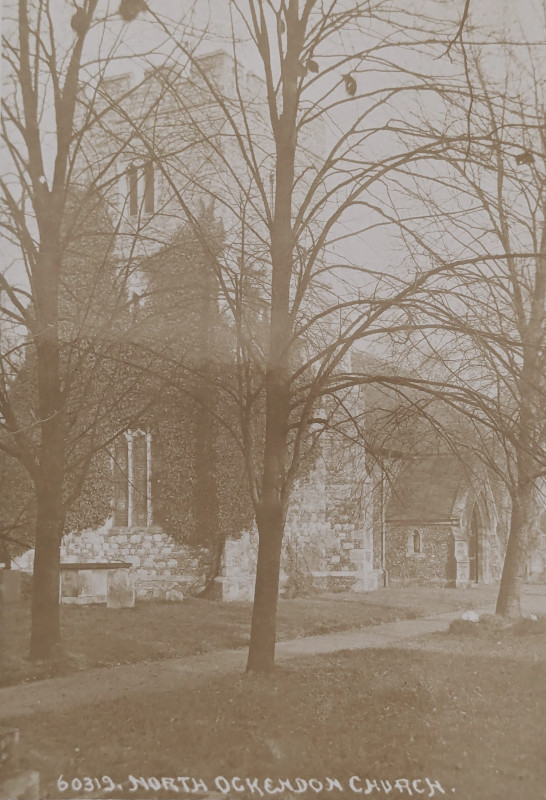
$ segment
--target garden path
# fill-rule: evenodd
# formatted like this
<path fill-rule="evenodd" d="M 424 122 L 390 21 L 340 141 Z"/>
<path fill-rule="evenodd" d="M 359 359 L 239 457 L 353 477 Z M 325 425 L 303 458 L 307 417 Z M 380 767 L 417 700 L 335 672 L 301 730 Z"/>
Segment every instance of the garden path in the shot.
<path fill-rule="evenodd" d="M 59 711 L 94 702 L 109 702 L 121 696 L 144 692 L 168 690 L 170 686 L 179 686 L 181 682 L 197 686 L 214 678 L 243 671 L 245 667 L 247 651 L 243 649 L 211 652 L 182 659 L 176 658 L 86 670 L 69 676 L 47 679 L 0 689 L 0 719 L 4 720 L 43 711 Z M 276 649 L 276 662 L 282 663 L 294 658 L 345 650 L 391 647 L 403 642 L 447 629 L 451 621 L 461 616 L 461 610 L 417 619 L 386 623 L 361 629 L 301 638 L 278 643 Z M 546 586 L 527 587 L 523 602 L 524 613 L 546 614 Z M 492 613 L 493 606 L 478 609 L 478 613 Z"/>

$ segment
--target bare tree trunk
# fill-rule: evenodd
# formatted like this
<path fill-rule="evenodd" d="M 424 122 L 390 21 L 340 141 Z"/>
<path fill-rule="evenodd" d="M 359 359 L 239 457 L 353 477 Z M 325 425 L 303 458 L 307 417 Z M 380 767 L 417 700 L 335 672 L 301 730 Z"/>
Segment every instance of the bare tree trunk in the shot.
<path fill-rule="evenodd" d="M 541 418 L 543 398 L 539 389 L 542 376 L 540 363 L 536 359 L 541 345 L 544 320 L 545 278 L 545 259 L 537 259 L 537 275 L 529 323 L 526 328 L 526 343 L 523 349 L 523 366 L 519 384 L 520 410 L 520 433 L 516 460 L 517 470 L 516 490 L 512 497 L 512 509 L 509 536 L 495 613 L 505 617 L 514 618 L 521 616 L 521 590 L 525 573 L 530 524 L 533 517 L 538 468 L 534 454 L 540 450 L 541 428 L 539 422 Z M 541 249 L 546 248 L 546 230 L 542 239 Z"/>
<path fill-rule="evenodd" d="M 247 671 L 271 671 L 274 667 L 276 632 L 276 615 L 279 585 L 281 552 L 286 514 L 286 464 L 289 408 L 289 388 L 282 356 L 277 349 L 279 344 L 283 347 L 284 341 L 273 319 L 272 324 L 272 353 L 278 353 L 277 368 L 270 368 L 266 378 L 266 430 L 264 456 L 262 502 L 256 507 L 256 519 L 259 537 L 258 557 Z"/>
<path fill-rule="evenodd" d="M 496 608 L 496 614 L 510 618 L 515 618 L 521 616 L 521 607 L 520 600 L 522 580 L 522 575 L 524 523 L 524 516 L 518 501 L 514 500 L 511 517 L 509 535 Z"/>
<path fill-rule="evenodd" d="M 297 85 L 299 60 L 304 44 L 306 23 L 298 18 L 298 0 L 291 0 L 286 8 L 287 32 L 286 50 L 282 65 L 282 112 L 277 120 L 275 111 L 271 119 L 276 149 L 274 213 L 271 228 L 271 295 L 268 363 L 265 380 L 265 436 L 261 501 L 256 508 L 256 519 L 259 536 L 258 559 L 247 671 L 271 671 L 274 667 L 277 609 L 281 553 L 289 491 L 286 475 L 291 386 L 290 382 L 292 322 L 290 314 L 290 287 L 294 266 L 294 233 L 292 227 L 293 192 L 295 177 L 295 155 L 297 143 L 297 122 L 298 100 Z M 261 52 L 267 69 L 269 55 Z"/>
<path fill-rule="evenodd" d="M 61 356 L 59 337 L 58 285 L 59 261 L 56 245 L 59 240 L 56 236 L 50 252 L 43 259 L 44 277 L 37 285 L 37 301 L 41 331 L 36 343 L 39 410 L 41 421 L 41 435 L 38 479 L 36 484 L 37 502 L 37 517 L 33 579 L 32 602 L 31 641 L 30 654 L 32 659 L 49 659 L 61 640 L 59 597 L 60 549 L 65 519 L 63 492 L 66 464 L 66 447 L 65 402 L 62 391 L 60 370 Z"/>
<path fill-rule="evenodd" d="M 30 655 L 32 660 L 48 660 L 61 642 L 59 592 L 60 568 L 60 548 L 64 524 L 64 512 L 59 501 L 61 497 L 50 494 L 46 491 L 39 491 L 37 507 L 37 520 L 32 597 L 32 614 Z"/>
<path fill-rule="evenodd" d="M 275 658 L 276 622 L 282 542 L 284 529 L 284 515 L 280 503 L 274 507 L 264 508 L 257 516 L 259 539 L 258 555 L 249 652 L 246 671 L 268 672 L 273 670 Z"/>
<path fill-rule="evenodd" d="M 534 486 L 532 482 L 526 482 L 518 487 L 517 495 L 513 499 L 509 535 L 495 612 L 503 617 L 514 618 L 521 616 L 521 591 L 524 577 L 530 519 L 532 515 L 532 507 L 534 500 Z"/>

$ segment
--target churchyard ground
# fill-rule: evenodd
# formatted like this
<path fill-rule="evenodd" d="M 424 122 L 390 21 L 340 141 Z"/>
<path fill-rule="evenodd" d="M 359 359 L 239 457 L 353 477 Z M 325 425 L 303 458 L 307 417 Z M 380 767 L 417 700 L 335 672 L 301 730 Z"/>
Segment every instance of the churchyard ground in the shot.
<path fill-rule="evenodd" d="M 4 617 L 3 666 L 0 686 L 69 673 L 95 667 L 189 656 L 210 651 L 243 647 L 248 645 L 251 613 L 251 603 L 221 603 L 188 597 L 181 603 L 140 601 L 131 609 L 108 609 L 103 606 L 62 606 L 62 631 L 65 650 L 52 664 L 32 663 L 27 659 L 30 619 L 30 607 L 27 601 L 6 606 Z M 392 588 L 364 594 L 351 593 L 284 599 L 279 601 L 278 634 L 280 640 L 360 628 L 390 622 L 463 609 L 480 608 L 494 602 L 497 587 L 478 586 L 470 590 L 415 587 Z"/>
<path fill-rule="evenodd" d="M 439 633 L 396 644 L 386 649 L 343 652 L 297 659 L 278 667 L 272 676 L 245 675 L 239 672 L 204 681 L 184 673 L 177 682 L 166 685 L 159 679 L 145 692 L 129 693 L 107 702 L 64 706 L 60 696 L 57 711 L 39 712 L 6 721 L 18 727 L 24 747 L 24 765 L 40 771 L 43 798 L 94 797 L 162 798 L 192 796 L 336 798 L 453 797 L 459 800 L 534 800 L 545 797 L 544 720 L 546 716 L 546 684 L 543 678 L 546 624 L 541 618 L 506 628 L 480 625 L 453 633 Z M 85 778 L 96 781 L 85 791 Z M 272 795 L 281 786 L 284 792 Z"/>

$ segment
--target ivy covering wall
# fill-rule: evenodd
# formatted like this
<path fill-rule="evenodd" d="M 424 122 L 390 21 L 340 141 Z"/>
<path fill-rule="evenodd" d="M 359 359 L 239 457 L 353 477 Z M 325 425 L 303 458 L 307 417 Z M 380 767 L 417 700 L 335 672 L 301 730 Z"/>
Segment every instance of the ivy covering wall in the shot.
<path fill-rule="evenodd" d="M 208 231 L 207 242 L 199 242 L 188 228 L 182 228 L 167 246 L 138 266 L 146 291 L 133 303 L 126 283 L 127 266 L 117 262 L 114 255 L 114 232 L 105 207 L 99 197 L 74 197 L 62 268 L 63 282 L 61 302 L 66 361 L 72 358 L 79 368 L 73 373 L 68 412 L 71 418 L 70 462 L 79 466 L 67 476 L 67 533 L 101 526 L 112 513 L 112 464 L 113 436 L 127 428 L 141 428 L 152 432 L 154 521 L 179 542 L 208 547 L 217 560 L 226 537 L 235 537 L 252 522 L 253 514 L 246 488 L 244 463 L 229 427 L 237 428 L 237 412 L 225 390 L 233 386 L 233 344 L 229 325 L 218 304 L 214 260 L 222 246 L 222 230 L 209 210 L 203 209 L 202 227 Z M 32 484 L 23 467 L 3 455 L 0 466 L 3 473 L 1 529 L 5 531 L 17 523 L 17 535 L 23 546 L 32 544 L 35 517 Z M 31 408 L 35 382 L 33 359 L 30 350 L 11 391 L 21 396 L 21 418 L 25 420 L 25 407 Z M 13 553 L 22 548 L 9 545 Z"/>
<path fill-rule="evenodd" d="M 246 485 L 244 462 L 233 433 L 237 430 L 237 410 L 230 397 L 234 379 L 234 344 L 230 326 L 219 305 L 215 261 L 222 247 L 222 230 L 209 209 L 203 209 L 200 228 L 207 231 L 207 242 L 200 242 L 189 228 L 183 227 L 169 245 L 141 265 L 147 289 L 137 311 L 140 316 L 139 335 L 146 348 L 154 348 L 159 354 L 158 368 L 161 374 L 151 381 L 149 391 L 153 401 L 151 411 L 142 422 L 152 433 L 152 497 L 155 521 L 178 542 L 208 547 L 219 556 L 226 537 L 235 537 L 252 522 L 253 513 Z"/>

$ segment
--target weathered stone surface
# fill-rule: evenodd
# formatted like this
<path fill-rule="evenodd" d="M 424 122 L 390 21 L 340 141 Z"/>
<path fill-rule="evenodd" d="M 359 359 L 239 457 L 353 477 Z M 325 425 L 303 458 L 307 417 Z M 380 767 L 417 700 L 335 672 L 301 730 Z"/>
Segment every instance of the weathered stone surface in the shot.
<path fill-rule="evenodd" d="M 74 598 L 78 597 L 80 584 L 78 573 L 75 571 L 61 571 L 61 603 L 67 598 Z"/>
<path fill-rule="evenodd" d="M 535 583 L 544 582 L 546 576 L 545 573 L 545 567 L 546 561 L 544 557 L 541 553 L 533 553 L 529 559 L 528 566 L 528 581 Z"/>
<path fill-rule="evenodd" d="M 167 601 L 172 602 L 180 602 L 184 600 L 184 595 L 182 591 L 178 589 L 171 589 L 167 591 L 165 597 Z"/>
<path fill-rule="evenodd" d="M 130 608 L 134 607 L 135 601 L 135 577 L 133 571 L 122 569 L 114 570 L 108 573 L 107 608 Z"/>
<path fill-rule="evenodd" d="M 364 591 L 362 592 L 376 591 L 380 586 L 384 585 L 384 575 L 381 571 L 375 570 L 368 570 L 370 571 L 357 572 L 355 580 L 351 588 L 354 591 Z"/>
<path fill-rule="evenodd" d="M 227 602 L 237 600 L 243 600 L 252 601 L 254 592 L 254 582 L 251 578 L 243 576 L 237 577 L 220 577 L 215 579 L 214 586 L 214 591 L 213 595 L 215 599 L 222 600 Z"/>
<path fill-rule="evenodd" d="M 101 570 L 79 570 L 79 596 L 84 597 L 93 598 L 107 596 L 108 587 L 108 572 Z"/>

